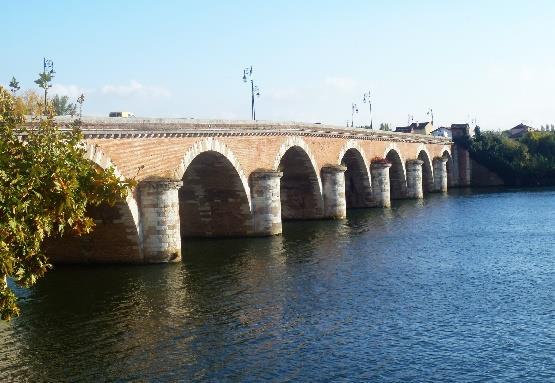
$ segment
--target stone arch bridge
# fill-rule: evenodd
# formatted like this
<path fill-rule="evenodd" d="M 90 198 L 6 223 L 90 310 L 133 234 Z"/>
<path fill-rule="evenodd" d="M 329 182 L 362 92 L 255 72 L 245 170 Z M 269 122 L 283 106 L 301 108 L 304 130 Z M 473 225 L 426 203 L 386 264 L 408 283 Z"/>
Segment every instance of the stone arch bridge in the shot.
<path fill-rule="evenodd" d="M 100 262 L 151 263 L 176 261 L 181 258 L 181 240 L 187 237 L 266 236 L 282 233 L 282 220 L 297 219 L 343 219 L 348 208 L 389 207 L 392 199 L 423 198 L 430 192 L 446 192 L 449 187 L 469 184 L 470 176 L 467 153 L 457 148 L 446 138 L 312 124 L 225 121 L 112 119 L 84 119 L 83 124 L 87 158 L 102 168 L 113 167 L 119 176 L 137 178 L 138 184 L 126 200 L 113 207 L 103 206 L 90 211 L 97 225 L 93 233 L 83 237 L 66 237 L 49 242 L 46 250 L 54 262 Z"/>

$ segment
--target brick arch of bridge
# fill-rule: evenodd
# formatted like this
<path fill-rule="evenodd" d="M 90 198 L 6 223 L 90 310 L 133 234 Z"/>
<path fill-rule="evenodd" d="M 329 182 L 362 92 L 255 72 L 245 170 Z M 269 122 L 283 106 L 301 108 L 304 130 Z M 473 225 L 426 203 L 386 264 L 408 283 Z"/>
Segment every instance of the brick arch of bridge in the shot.
<path fill-rule="evenodd" d="M 398 148 L 396 144 L 392 143 L 384 150 L 383 158 L 386 158 L 391 164 L 389 171 L 390 183 L 391 199 L 399 199 L 406 198 L 407 194 L 407 187 L 405 161 L 402 151 Z"/>
<path fill-rule="evenodd" d="M 63 237 L 47 240 L 45 244 L 45 251 L 54 263 L 136 263 L 143 261 L 142 246 L 142 233 L 140 227 L 140 213 L 134 190 L 125 199 L 120 201 L 114 206 L 103 205 L 87 208 L 87 214 L 95 221 L 95 227 L 91 233 L 80 236 L 67 235 Z M 84 157 L 102 169 L 113 169 L 115 175 L 120 179 L 124 178 L 109 156 L 95 144 L 84 143 Z"/>
<path fill-rule="evenodd" d="M 322 182 L 320 176 L 320 168 L 313 153 L 309 146 L 301 137 L 295 136 L 291 136 L 286 138 L 285 142 L 281 144 L 275 157 L 273 166 L 273 170 L 279 170 L 280 163 L 283 157 L 288 150 L 294 147 L 300 148 L 307 156 L 315 172 L 318 184 L 318 191 L 321 195 L 322 191 Z"/>
<path fill-rule="evenodd" d="M 252 208 L 251 194 L 247 176 L 246 176 L 240 163 L 233 151 L 223 142 L 211 137 L 209 137 L 194 143 L 183 156 L 177 169 L 173 172 L 175 179 L 182 179 L 188 167 L 199 154 L 206 152 L 213 152 L 218 153 L 225 157 L 233 167 L 239 177 L 247 197 L 249 204 L 249 208 Z"/>
<path fill-rule="evenodd" d="M 354 140 L 348 140 L 340 150 L 337 163 L 346 166 L 345 177 L 345 195 L 347 208 L 358 208 L 371 206 L 372 202 L 371 187 L 371 179 L 367 157 L 364 150 L 358 142 Z"/>
<path fill-rule="evenodd" d="M 300 137 L 292 136 L 294 137 L 288 137 L 280 147 L 274 161 L 274 170 L 279 171 L 283 173 L 280 184 L 281 211 L 283 219 L 306 219 L 321 218 L 323 214 L 323 206 L 322 183 L 320 175 L 320 169 L 308 144 Z"/>
<path fill-rule="evenodd" d="M 250 187 L 246 176 L 239 161 L 231 149 L 221 141 L 213 138 L 207 138 L 193 144 L 184 155 L 179 167 L 174 171 L 175 177 L 183 181 L 183 185 L 179 191 L 179 196 L 181 231 L 182 237 L 214 237 L 243 236 L 252 234 L 253 227 L 252 206 Z"/>
<path fill-rule="evenodd" d="M 432 157 L 429 151 L 424 144 L 420 144 L 417 148 L 415 158 L 423 161 L 422 168 L 422 186 L 423 192 L 428 193 L 433 191 L 434 179 L 432 161 Z"/>

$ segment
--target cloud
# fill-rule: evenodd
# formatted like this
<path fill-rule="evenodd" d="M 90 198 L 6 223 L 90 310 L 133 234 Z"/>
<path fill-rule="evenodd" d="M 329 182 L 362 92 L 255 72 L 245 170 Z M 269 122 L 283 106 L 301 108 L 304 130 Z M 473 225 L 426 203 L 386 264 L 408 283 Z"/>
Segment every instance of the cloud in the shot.
<path fill-rule="evenodd" d="M 338 91 L 344 92 L 353 91 L 356 86 L 356 81 L 349 77 L 326 77 L 324 81 L 325 85 L 329 87 L 333 88 Z"/>
<path fill-rule="evenodd" d="M 114 85 L 110 84 L 104 85 L 101 89 L 102 94 L 110 94 L 120 96 L 128 96 L 137 95 L 145 97 L 154 97 L 152 98 L 168 97 L 171 95 L 170 91 L 162 87 L 150 86 L 146 86 L 135 80 L 131 80 L 128 85 Z"/>
<path fill-rule="evenodd" d="M 76 85 L 67 85 L 56 83 L 54 83 L 50 91 L 51 94 L 56 94 L 62 96 L 67 96 L 71 98 L 76 98 L 83 94 L 87 94 L 92 92 L 92 90 L 87 90 Z"/>

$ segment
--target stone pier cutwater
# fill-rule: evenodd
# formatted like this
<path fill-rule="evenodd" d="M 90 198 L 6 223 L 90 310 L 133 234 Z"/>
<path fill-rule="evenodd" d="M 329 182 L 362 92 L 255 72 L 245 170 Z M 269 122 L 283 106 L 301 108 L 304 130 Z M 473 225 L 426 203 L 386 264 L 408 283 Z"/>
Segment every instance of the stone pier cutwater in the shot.
<path fill-rule="evenodd" d="M 406 167 L 407 177 L 407 197 L 410 198 L 419 199 L 424 197 L 423 192 L 423 182 L 422 169 L 423 161 L 421 160 L 416 159 L 407 161 Z"/>
<path fill-rule="evenodd" d="M 181 240 L 179 207 L 178 190 L 182 185 L 182 181 L 168 180 L 162 180 L 150 181 L 142 181 L 139 187 L 139 194 L 143 233 L 143 255 L 146 263 L 174 262 L 181 260 Z"/>
<path fill-rule="evenodd" d="M 372 195 L 375 205 L 378 207 L 386 208 L 391 206 L 390 180 L 389 173 L 390 167 L 393 166 L 389 163 L 371 163 L 371 170 Z"/>
<path fill-rule="evenodd" d="M 282 221 L 286 219 L 345 219 L 348 207 L 390 207 L 392 198 L 423 198 L 423 191 L 447 191 L 449 185 L 466 185 L 470 177 L 468 152 L 458 147 L 448 138 L 313 124 L 238 121 L 85 119 L 81 121 L 87 158 L 101 168 L 113 168 L 118 176 L 137 179 L 138 186 L 125 201 L 120 201 L 116 211 L 100 210 L 97 222 L 98 235 L 80 245 L 72 238 L 71 252 L 64 255 L 64 241 L 58 242 L 53 262 L 79 260 L 81 248 L 89 254 L 88 262 L 156 263 L 178 261 L 181 257 L 181 240 L 190 236 L 270 236 L 282 233 Z M 114 244 L 106 233 L 111 230 L 122 231 L 113 235 Z M 105 250 L 91 251 L 91 246 L 104 246 Z M 117 255 L 125 247 L 125 257 Z"/>
<path fill-rule="evenodd" d="M 347 211 L 345 193 L 345 173 L 347 167 L 340 165 L 329 165 L 322 168 L 321 174 L 322 176 L 322 181 L 324 205 L 324 218 L 338 219 L 342 219 L 346 217 L 346 209 Z"/>
<path fill-rule="evenodd" d="M 253 235 L 265 236 L 269 235 L 282 234 L 282 228 L 280 194 L 280 179 L 284 174 L 281 172 L 270 170 L 259 170 L 251 174 L 251 190 L 253 210 L 254 226 Z"/>
<path fill-rule="evenodd" d="M 433 161 L 434 181 L 434 191 L 439 192 L 447 192 L 448 188 L 448 176 L 447 165 L 448 159 L 443 157 L 439 158 L 435 158 Z"/>

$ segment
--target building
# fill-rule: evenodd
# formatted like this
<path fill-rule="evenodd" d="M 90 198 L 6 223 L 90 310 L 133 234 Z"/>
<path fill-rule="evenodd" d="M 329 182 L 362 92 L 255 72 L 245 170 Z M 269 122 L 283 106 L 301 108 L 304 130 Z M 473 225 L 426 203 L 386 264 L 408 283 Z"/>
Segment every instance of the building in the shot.
<path fill-rule="evenodd" d="M 512 139 L 520 138 L 526 134 L 527 133 L 534 130 L 535 129 L 522 123 L 519 124 L 508 131 L 509 138 L 514 138 Z"/>
<path fill-rule="evenodd" d="M 430 122 L 424 122 L 420 123 L 413 123 L 408 126 L 402 127 L 397 127 L 394 132 L 408 133 L 430 135 L 433 130 L 433 124 Z"/>
<path fill-rule="evenodd" d="M 129 112 L 122 111 L 124 112 L 111 112 L 109 113 L 109 117 L 119 117 L 128 118 L 135 117 L 135 116 L 133 113 Z"/>
<path fill-rule="evenodd" d="M 452 133 L 451 128 L 447 127 L 439 127 L 431 132 L 432 137 L 433 136 L 442 137 L 452 138 Z"/>

